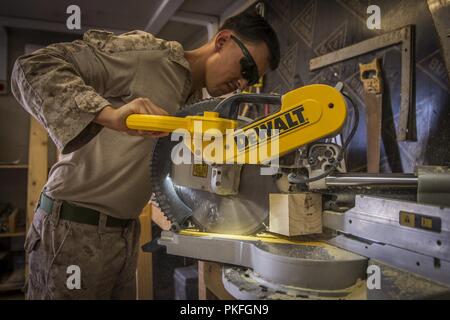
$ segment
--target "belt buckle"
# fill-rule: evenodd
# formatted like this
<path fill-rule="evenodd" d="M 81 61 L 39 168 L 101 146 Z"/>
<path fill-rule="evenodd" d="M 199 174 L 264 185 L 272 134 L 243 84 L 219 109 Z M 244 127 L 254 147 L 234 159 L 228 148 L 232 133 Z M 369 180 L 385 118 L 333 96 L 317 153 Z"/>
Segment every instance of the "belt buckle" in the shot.
<path fill-rule="evenodd" d="M 129 226 L 130 220 L 131 219 L 122 219 L 116 218 L 109 216 L 107 216 L 106 224 L 108 227 L 108 221 L 111 221 L 111 227 L 117 226 L 121 228 L 125 228 Z M 114 225 L 114 221 L 118 222 L 117 225 Z"/>
<path fill-rule="evenodd" d="M 132 219 L 123 219 L 124 222 L 125 220 L 124 226 L 123 224 L 122 228 L 128 228 L 130 226 L 131 220 Z"/>

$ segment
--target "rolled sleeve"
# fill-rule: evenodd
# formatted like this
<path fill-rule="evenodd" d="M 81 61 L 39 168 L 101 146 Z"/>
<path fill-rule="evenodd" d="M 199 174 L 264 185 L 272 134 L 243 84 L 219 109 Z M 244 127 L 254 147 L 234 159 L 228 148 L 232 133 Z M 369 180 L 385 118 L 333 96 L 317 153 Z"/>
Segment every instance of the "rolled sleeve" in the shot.
<path fill-rule="evenodd" d="M 155 98 L 156 94 L 151 94 L 149 78 L 147 73 L 157 74 L 163 70 L 168 55 L 170 61 L 178 63 L 185 70 L 184 75 L 190 75 L 189 63 L 184 58 L 184 52 L 180 44 L 159 39 L 148 33 L 141 31 L 133 31 L 117 36 L 110 32 L 98 30 L 90 30 L 83 35 L 83 40 L 77 40 L 70 43 L 57 43 L 20 58 L 15 63 L 11 80 L 11 86 L 14 95 L 21 105 L 43 125 L 58 148 L 64 153 L 70 153 L 80 148 L 97 135 L 102 127 L 93 121 L 98 113 L 105 107 L 109 105 L 108 98 L 115 102 L 115 108 L 122 106 L 118 100 L 126 103 L 137 97 Z M 189 94 L 191 87 L 189 82 L 183 93 L 183 97 Z M 160 73 L 163 81 L 168 77 L 169 73 Z"/>
<path fill-rule="evenodd" d="M 68 61 L 62 51 L 55 50 L 50 48 L 44 48 L 32 54 L 21 57 L 17 60 L 14 66 L 11 79 L 11 86 L 13 94 L 22 106 L 43 125 L 58 148 L 64 153 L 70 153 L 83 146 L 99 133 L 102 127 L 93 121 L 97 113 L 110 104 L 107 100 L 98 94 L 91 86 L 87 85 L 79 73 L 75 65 Z"/>

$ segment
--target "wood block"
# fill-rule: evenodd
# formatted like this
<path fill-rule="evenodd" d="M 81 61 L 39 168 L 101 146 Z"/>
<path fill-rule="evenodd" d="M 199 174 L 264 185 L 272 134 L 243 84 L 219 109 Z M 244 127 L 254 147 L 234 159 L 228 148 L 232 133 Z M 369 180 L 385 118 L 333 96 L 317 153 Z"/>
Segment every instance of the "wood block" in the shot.
<path fill-rule="evenodd" d="M 299 193 L 297 194 L 270 194 L 270 207 L 269 230 L 271 232 L 287 236 L 295 236 L 322 233 L 322 197 L 320 194 L 312 193 Z"/>

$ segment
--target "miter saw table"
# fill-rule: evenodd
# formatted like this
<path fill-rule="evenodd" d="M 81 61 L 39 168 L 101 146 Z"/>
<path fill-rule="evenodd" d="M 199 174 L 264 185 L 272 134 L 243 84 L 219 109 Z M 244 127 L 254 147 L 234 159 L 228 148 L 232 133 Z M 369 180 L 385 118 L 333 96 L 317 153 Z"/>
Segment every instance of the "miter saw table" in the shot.
<path fill-rule="evenodd" d="M 183 109 L 175 117 L 131 116 L 126 122 L 131 129 L 172 132 L 181 126 L 187 136 L 193 135 L 194 139 L 180 142 L 168 137 L 159 139 L 153 152 L 151 167 L 152 185 L 156 203 L 172 223 L 172 231 L 164 231 L 158 241 L 170 254 L 223 263 L 222 281 L 229 293 L 238 299 L 374 299 L 423 298 L 450 297 L 450 171 L 445 167 L 418 168 L 414 174 L 356 174 L 347 172 L 344 153 L 358 126 L 358 109 L 339 83 L 335 88 L 323 85 L 314 85 L 296 89 L 284 95 L 236 95 L 224 100 L 208 100 Z M 269 217 L 269 194 L 319 194 L 322 231 L 312 235 L 286 238 L 267 233 Z M 239 104 L 260 105 L 281 105 L 280 110 L 252 119 L 239 117 Z M 345 123 L 348 100 L 353 108 L 354 121 L 346 139 L 341 143 L 331 138 L 339 134 Z M 216 141 L 221 135 L 228 136 L 214 153 L 207 153 L 208 147 L 200 137 Z M 270 147 L 277 143 L 279 147 L 252 160 L 251 151 L 258 147 Z M 260 174 L 272 159 L 280 159 L 269 174 Z M 173 154 L 189 155 L 187 163 L 174 161 Z M 218 130 L 214 140 L 205 128 Z M 277 129 L 269 135 L 264 129 Z M 205 127 L 198 129 L 198 120 Z M 206 156 L 195 162 L 198 155 Z M 241 155 L 244 160 L 236 164 Z"/>
<path fill-rule="evenodd" d="M 239 299 L 401 299 L 450 298 L 449 220 L 450 209 L 446 208 L 367 196 L 357 196 L 355 207 L 344 213 L 324 211 L 323 215 L 325 231 L 322 235 L 305 236 L 295 240 L 264 233 L 253 236 L 244 236 L 211 234 L 190 230 L 183 230 L 179 232 L 163 231 L 158 243 L 168 248 L 166 253 L 198 259 L 224 263 L 222 278 L 225 287 L 230 294 Z M 402 214 L 414 214 L 413 220 L 426 217 L 441 226 L 440 231 L 432 232 L 402 225 Z M 369 279 L 369 289 L 366 280 L 370 278 L 376 268 L 381 272 L 379 287 Z"/>

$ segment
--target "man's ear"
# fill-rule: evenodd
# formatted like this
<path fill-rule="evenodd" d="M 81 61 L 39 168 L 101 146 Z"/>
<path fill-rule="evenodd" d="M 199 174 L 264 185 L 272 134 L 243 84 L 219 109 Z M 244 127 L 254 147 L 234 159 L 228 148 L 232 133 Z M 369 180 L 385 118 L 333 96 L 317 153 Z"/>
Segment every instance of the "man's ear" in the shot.
<path fill-rule="evenodd" d="M 222 30 L 216 35 L 215 42 L 215 50 L 216 52 L 220 52 L 225 44 L 230 38 L 231 36 L 231 32 L 227 30 Z"/>

